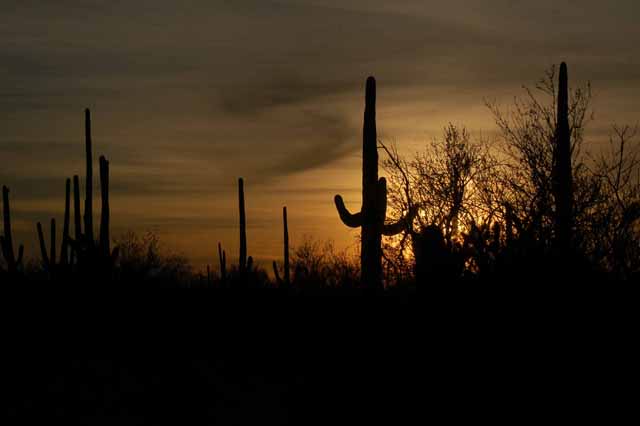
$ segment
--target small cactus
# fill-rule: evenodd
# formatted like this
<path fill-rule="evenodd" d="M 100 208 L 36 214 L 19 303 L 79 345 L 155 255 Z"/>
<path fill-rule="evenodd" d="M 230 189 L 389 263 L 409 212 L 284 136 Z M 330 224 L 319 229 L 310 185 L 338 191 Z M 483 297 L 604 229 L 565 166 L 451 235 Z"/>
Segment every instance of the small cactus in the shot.
<path fill-rule="evenodd" d="M 100 234 L 100 248 L 102 256 L 110 256 L 110 217 L 109 194 L 109 163 L 104 156 L 101 156 L 99 160 L 100 168 L 101 198 L 101 211 Z"/>
<path fill-rule="evenodd" d="M 227 279 L 226 266 L 226 252 L 223 250 L 220 242 L 218 242 L 218 249 L 220 268 L 220 278 L 221 282 L 225 283 Z"/>
<path fill-rule="evenodd" d="M 82 218 L 80 204 L 80 190 L 79 179 L 78 175 L 73 175 L 73 186 L 74 198 L 73 202 L 74 218 L 74 234 L 73 241 L 80 241 L 82 236 Z M 70 258 L 70 264 L 73 265 L 76 263 L 76 253 L 72 248 Z"/>
<path fill-rule="evenodd" d="M 273 265 L 274 275 L 279 286 L 289 288 L 290 286 L 290 280 L 289 257 L 289 239 L 287 217 L 287 211 L 286 206 L 283 209 L 283 227 L 284 231 L 283 235 L 284 251 L 284 280 L 280 277 L 278 271 L 277 264 L 274 260 Z"/>

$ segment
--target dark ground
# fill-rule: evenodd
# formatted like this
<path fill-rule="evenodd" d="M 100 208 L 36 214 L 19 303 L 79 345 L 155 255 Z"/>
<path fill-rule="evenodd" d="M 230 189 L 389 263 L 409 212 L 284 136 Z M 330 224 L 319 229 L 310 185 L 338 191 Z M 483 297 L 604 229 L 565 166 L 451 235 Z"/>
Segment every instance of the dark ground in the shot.
<path fill-rule="evenodd" d="M 635 357 L 637 334 L 630 335 L 610 327 L 612 308 L 596 312 L 584 303 L 579 313 L 559 314 L 564 299 L 543 304 L 525 294 L 508 296 L 519 306 L 508 307 L 502 301 L 470 298 L 471 292 L 428 302 L 397 297 L 349 296 L 283 297 L 260 293 L 245 297 L 216 293 L 164 295 L 134 294 L 105 295 L 90 293 L 6 298 L 3 311 L 2 387 L 10 424 L 48 424 L 121 425 L 192 424 L 249 425 L 366 424 L 423 424 L 429 420 L 447 423 L 469 420 L 513 423 L 518 419 L 542 421 L 577 419 L 581 417 L 615 419 L 633 405 L 634 393 L 623 391 L 624 383 L 634 386 L 638 366 L 628 362 Z M 617 311 L 615 320 L 628 321 Z M 595 314 L 593 321 L 583 314 Z"/>

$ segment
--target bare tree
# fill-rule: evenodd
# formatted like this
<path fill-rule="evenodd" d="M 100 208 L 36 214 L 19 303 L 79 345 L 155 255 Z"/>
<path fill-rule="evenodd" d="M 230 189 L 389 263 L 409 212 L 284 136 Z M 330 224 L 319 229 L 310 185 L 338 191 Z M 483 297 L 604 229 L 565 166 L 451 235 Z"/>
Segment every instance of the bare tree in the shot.
<path fill-rule="evenodd" d="M 499 130 L 499 150 L 506 159 L 500 180 L 500 186 L 503 192 L 503 201 L 508 207 L 520 225 L 519 233 L 527 232 L 531 238 L 545 245 L 549 244 L 553 234 L 553 170 L 555 137 L 558 121 L 556 105 L 558 92 L 556 67 L 552 66 L 534 88 L 523 87 L 525 91 L 525 97 L 515 98 L 511 108 L 504 111 L 494 102 L 485 102 L 492 113 Z M 592 97 L 590 83 L 583 86 L 571 89 L 569 95 L 569 128 L 570 132 L 572 173 L 576 181 L 573 206 L 576 211 L 585 210 L 594 201 L 593 196 L 585 193 L 589 186 L 580 184 L 589 180 L 586 173 L 585 157 L 582 153 L 585 127 L 593 118 L 590 106 Z"/>
<path fill-rule="evenodd" d="M 465 265 L 465 237 L 472 228 L 495 222 L 498 205 L 495 193 L 495 179 L 494 175 L 498 162 L 484 143 L 472 141 L 469 132 L 463 127 L 450 124 L 444 130 L 442 138 L 433 140 L 422 152 L 417 153 L 409 160 L 403 159 L 394 147 L 382 146 L 388 156 L 383 164 L 388 175 L 390 186 L 389 204 L 395 215 L 413 208 L 418 208 L 418 214 L 412 228 L 395 241 L 390 241 L 386 247 L 386 257 L 389 264 L 398 274 L 406 272 L 408 262 L 411 258 L 409 247 L 409 236 L 412 236 L 413 252 L 419 234 L 429 229 L 438 229 L 442 234 L 443 244 L 442 248 L 459 259 L 456 263 Z"/>
<path fill-rule="evenodd" d="M 440 248 L 455 258 L 456 269 L 463 265 L 459 276 L 494 274 L 500 267 L 512 273 L 517 266 L 544 269 L 553 255 L 555 203 L 554 198 L 554 154 L 558 123 L 557 110 L 558 93 L 556 67 L 551 67 L 532 90 L 524 86 L 525 96 L 514 98 L 513 106 L 504 110 L 494 102 L 486 102 L 500 133 L 495 143 L 473 141 L 464 127 L 448 125 L 442 138 L 435 140 L 409 159 L 403 158 L 393 146 L 381 145 L 388 157 L 384 162 L 389 184 L 389 206 L 396 216 L 416 206 L 419 212 L 410 232 L 386 243 L 385 250 L 388 271 L 406 275 L 412 256 L 410 243 L 420 232 L 428 231 L 433 239 L 443 238 Z M 608 151 L 595 156 L 584 147 L 585 131 L 593 116 L 591 109 L 591 88 L 589 83 L 569 91 L 568 105 L 572 184 L 571 222 L 573 238 L 572 246 L 573 268 L 587 271 L 604 271 L 616 278 L 629 278 L 640 272 L 640 153 L 635 138 L 638 128 L 614 126 Z"/>
<path fill-rule="evenodd" d="M 594 261 L 598 262 L 605 268 L 613 272 L 616 278 L 629 278 L 640 269 L 640 148 L 635 138 L 638 132 L 638 127 L 622 126 L 614 126 L 609 141 L 608 149 L 597 156 L 590 156 L 593 160 L 590 171 L 596 184 L 596 199 L 592 206 L 583 216 L 583 220 L 580 224 L 584 229 L 584 234 L 589 236 L 582 242 Z"/>

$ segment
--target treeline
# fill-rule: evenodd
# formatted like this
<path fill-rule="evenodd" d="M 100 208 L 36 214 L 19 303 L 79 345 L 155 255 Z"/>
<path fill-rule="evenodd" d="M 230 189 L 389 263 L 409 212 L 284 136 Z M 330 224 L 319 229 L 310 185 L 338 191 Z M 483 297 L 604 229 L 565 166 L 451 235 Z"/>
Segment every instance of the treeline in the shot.
<path fill-rule="evenodd" d="M 80 205 L 80 181 L 78 175 L 67 179 L 62 240 L 56 243 L 56 219 L 51 219 L 48 243 L 41 223 L 36 224 L 42 259 L 35 265 L 23 265 L 23 246 L 13 242 L 9 188 L 3 187 L 2 265 L 0 273 L 2 280 L 16 283 L 50 281 L 62 284 L 111 284 L 251 288 L 316 289 L 327 288 L 412 289 L 427 283 L 459 280 L 586 279 L 636 279 L 640 270 L 640 166 L 633 142 L 634 128 L 615 126 L 609 152 L 594 154 L 583 149 L 584 131 L 589 118 L 590 87 L 569 90 L 567 65 L 561 64 L 558 76 L 554 67 L 536 87 L 550 102 L 541 101 L 531 89 L 508 113 L 489 103 L 501 134 L 497 141 L 473 141 L 464 127 L 448 125 L 443 138 L 434 142 L 410 160 L 399 155 L 397 149 L 378 140 L 376 126 L 376 80 L 371 76 L 366 81 L 363 138 L 362 207 L 357 213 L 349 212 L 339 194 L 334 201 L 341 220 L 348 227 L 361 228 L 360 260 L 310 241 L 294 249 L 290 259 L 287 209 L 283 207 L 283 263 L 272 262 L 274 279 L 248 255 L 243 178 L 238 179 L 239 236 L 240 248 L 238 265 L 227 264 L 227 253 L 218 242 L 218 268 L 207 267 L 206 273 L 196 273 L 184 257 L 161 253 L 156 236 L 129 234 L 114 240 L 110 234 L 109 161 L 101 155 L 99 169 L 101 207 L 98 235 L 94 235 L 93 207 L 93 166 L 90 111 L 85 111 L 85 154 L 86 158 L 84 214 Z M 387 155 L 382 164 L 390 181 L 379 175 L 379 149 Z M 387 221 L 387 209 L 395 219 Z"/>

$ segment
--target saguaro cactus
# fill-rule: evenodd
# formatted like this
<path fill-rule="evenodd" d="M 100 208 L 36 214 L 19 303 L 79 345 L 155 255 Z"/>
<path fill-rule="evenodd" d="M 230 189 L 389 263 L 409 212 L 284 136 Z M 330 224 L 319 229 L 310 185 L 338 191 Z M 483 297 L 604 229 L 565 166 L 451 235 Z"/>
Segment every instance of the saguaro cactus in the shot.
<path fill-rule="evenodd" d="M 85 226 L 85 238 L 90 241 L 94 241 L 93 228 L 93 216 L 92 212 L 93 200 L 93 178 L 92 149 L 91 126 L 91 118 L 90 111 L 87 107 L 85 110 L 85 143 L 86 165 L 85 196 L 84 224 Z"/>
<path fill-rule="evenodd" d="M 410 227 L 415 212 L 410 212 L 394 224 L 384 225 L 387 203 L 386 197 L 387 191 L 385 178 L 378 178 L 378 163 L 375 103 L 376 99 L 376 86 L 374 77 L 369 77 L 366 82 L 365 104 L 363 134 L 362 203 L 360 212 L 353 214 L 347 210 L 340 195 L 336 195 L 334 201 L 342 222 L 349 227 L 361 227 L 361 280 L 363 285 L 370 288 L 379 289 L 383 288 L 382 277 L 382 266 L 381 259 L 382 255 L 381 242 L 382 235 L 393 236 Z"/>
<path fill-rule="evenodd" d="M 101 214 L 99 240 L 95 241 L 93 231 L 93 217 L 92 213 L 93 191 L 92 145 L 90 110 L 85 109 L 85 135 L 86 171 L 86 192 L 84 218 L 84 234 L 81 233 L 80 213 L 79 186 L 78 178 L 74 175 L 74 201 L 75 239 L 70 241 L 79 264 L 85 273 L 95 273 L 96 266 L 103 275 L 100 279 L 109 279 L 104 273 L 110 271 L 118 255 L 118 248 L 110 249 L 110 232 L 109 179 L 109 163 L 104 156 L 100 157 Z"/>
<path fill-rule="evenodd" d="M 239 265 L 239 269 L 241 273 L 246 272 L 248 260 L 247 257 L 246 225 L 245 203 L 244 196 L 244 183 L 242 178 L 238 178 L 239 211 L 240 233 L 240 242 Z"/>
<path fill-rule="evenodd" d="M 289 287 L 290 285 L 289 253 L 289 239 L 287 217 L 287 210 L 286 205 L 283 209 L 283 230 L 284 258 L 284 269 L 283 273 L 284 279 L 280 278 L 278 271 L 277 264 L 274 260 L 273 265 L 274 275 L 277 281 L 280 286 Z"/>
<path fill-rule="evenodd" d="M 8 275 L 16 275 L 21 267 L 22 266 L 22 262 L 24 250 L 24 246 L 20 244 L 18 251 L 18 255 L 16 258 L 13 246 L 13 240 L 11 222 L 11 215 L 9 197 L 9 189 L 4 185 L 2 189 L 3 197 L 3 221 L 4 235 L 0 237 L 0 244 L 4 258 L 6 262 Z"/>
<path fill-rule="evenodd" d="M 557 123 L 555 139 L 553 173 L 555 212 L 554 224 L 556 236 L 556 242 L 559 249 L 566 250 L 570 247 L 571 241 L 572 215 L 572 178 L 570 129 L 569 122 L 569 102 L 567 65 L 563 62 L 560 67 L 557 103 Z"/>
<path fill-rule="evenodd" d="M 69 238 L 70 228 L 70 202 L 71 180 L 67 177 L 65 184 L 65 205 L 63 221 L 63 236 L 61 248 L 61 262 L 66 265 L 70 263 L 69 252 Z"/>

